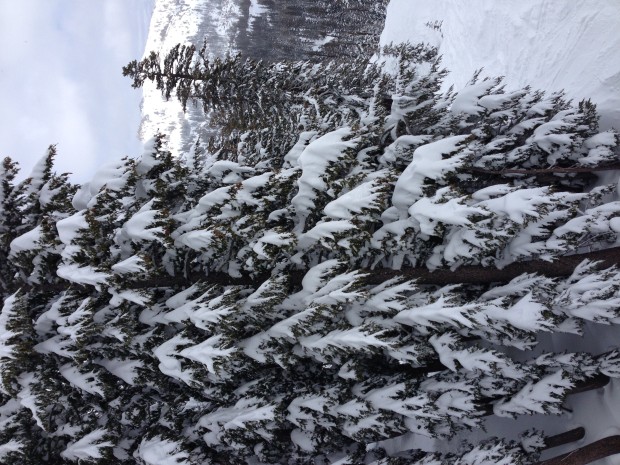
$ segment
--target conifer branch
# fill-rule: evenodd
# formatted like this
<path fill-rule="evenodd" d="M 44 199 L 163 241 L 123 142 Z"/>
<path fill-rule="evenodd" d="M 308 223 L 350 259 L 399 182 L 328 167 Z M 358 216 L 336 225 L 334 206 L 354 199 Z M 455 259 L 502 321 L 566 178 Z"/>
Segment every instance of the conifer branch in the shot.
<path fill-rule="evenodd" d="M 594 377 L 575 382 L 574 386 L 566 391 L 567 396 L 581 393 L 605 387 L 609 383 L 610 379 L 607 375 L 599 374 Z M 488 401 L 485 400 L 485 402 L 481 404 L 481 408 L 484 412 L 482 416 L 490 416 L 494 414 L 494 402 L 490 400 Z M 557 447 L 555 446 L 547 446 L 546 448 Z"/>

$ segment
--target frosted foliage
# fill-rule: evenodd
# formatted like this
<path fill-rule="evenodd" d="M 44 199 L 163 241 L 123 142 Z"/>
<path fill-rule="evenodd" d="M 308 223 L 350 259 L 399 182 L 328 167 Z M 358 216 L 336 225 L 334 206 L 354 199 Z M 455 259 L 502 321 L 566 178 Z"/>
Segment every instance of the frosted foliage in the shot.
<path fill-rule="evenodd" d="M 368 209 L 375 207 L 380 195 L 381 183 L 378 181 L 370 181 L 361 184 L 350 191 L 342 195 L 335 200 L 326 205 L 324 212 L 327 216 L 335 220 L 344 220 L 349 219 L 355 214 L 359 214 Z"/>
<path fill-rule="evenodd" d="M 439 223 L 446 225 L 462 226 L 469 225 L 471 222 L 469 218 L 475 215 L 481 215 L 485 216 L 488 214 L 487 210 L 477 206 L 469 206 L 464 202 L 465 198 L 454 198 L 446 199 L 446 194 L 450 194 L 450 188 L 446 187 L 438 190 L 433 197 L 424 197 L 416 201 L 408 210 L 410 216 L 419 223 L 419 227 L 422 233 L 431 236 L 437 235 L 442 236 L 441 228 L 437 227 Z"/>
<path fill-rule="evenodd" d="M 415 283 L 410 281 L 399 283 L 398 279 L 389 280 L 378 286 L 370 290 L 370 298 L 366 301 L 365 306 L 370 309 L 381 312 L 400 311 L 404 309 L 405 305 L 403 301 L 405 297 L 405 293 L 416 290 Z"/>
<path fill-rule="evenodd" d="M 412 430 L 417 430 L 417 424 L 421 427 L 428 421 L 437 421 L 445 419 L 449 416 L 455 419 L 459 418 L 472 425 L 476 424 L 475 420 L 466 418 L 470 416 L 465 412 L 475 410 L 473 391 L 473 387 L 463 383 L 447 386 L 428 384 L 425 388 L 409 393 L 405 383 L 399 383 L 370 391 L 364 397 L 374 408 L 391 410 L 410 419 L 414 420 Z"/>
<path fill-rule="evenodd" d="M 465 370 L 492 374 L 499 370 L 503 376 L 514 379 L 518 379 L 523 376 L 523 372 L 515 367 L 513 363 L 497 352 L 490 350 L 457 347 L 458 336 L 454 333 L 445 333 L 439 336 L 434 334 L 429 341 L 439 356 L 441 363 L 453 371 L 458 371 L 459 366 Z"/>
<path fill-rule="evenodd" d="M 318 134 L 316 131 L 308 131 L 300 133 L 298 140 L 291 150 L 285 155 L 284 160 L 284 167 L 299 167 L 299 159 L 301 155 L 307 146 L 314 140 L 315 140 Z"/>
<path fill-rule="evenodd" d="M 329 240 L 334 241 L 336 235 L 355 229 L 357 229 L 355 225 L 349 221 L 345 220 L 340 220 L 336 221 L 331 221 L 321 222 L 305 233 L 299 236 L 299 244 L 302 249 L 309 249 L 319 242 L 322 244 L 327 244 L 324 240 Z"/>
<path fill-rule="evenodd" d="M 306 423 L 323 424 L 323 426 L 329 426 L 333 419 L 329 418 L 322 420 L 315 413 L 329 412 L 329 417 L 335 417 L 337 413 L 332 411 L 333 401 L 327 396 L 319 396 L 307 395 L 295 398 L 288 406 L 286 411 L 288 411 L 287 420 L 299 427 L 303 427 Z M 314 428 L 313 424 L 310 429 Z"/>
<path fill-rule="evenodd" d="M 25 446 L 25 444 L 16 439 L 12 439 L 5 443 L 0 445 L 0 459 L 4 458 L 10 454 L 23 453 Z"/>
<path fill-rule="evenodd" d="M 62 376 L 70 383 L 74 386 L 87 392 L 93 395 L 98 395 L 104 398 L 104 393 L 101 387 L 101 383 L 96 372 L 83 373 L 75 366 L 69 363 L 60 366 L 59 370 Z"/>
<path fill-rule="evenodd" d="M 108 434 L 106 430 L 102 429 L 97 429 L 87 434 L 77 441 L 70 443 L 66 449 L 61 452 L 61 456 L 67 460 L 76 461 L 90 461 L 94 459 L 104 458 L 101 449 L 114 446 L 112 442 L 103 440 Z"/>
<path fill-rule="evenodd" d="M 82 211 L 67 218 L 60 220 L 56 223 L 56 226 L 60 240 L 66 245 L 70 245 L 73 240 L 80 235 L 80 230 L 88 228 L 88 224 Z"/>
<path fill-rule="evenodd" d="M 617 145 L 618 135 L 615 131 L 606 131 L 591 137 L 585 141 L 584 145 L 587 150 L 588 148 L 588 154 L 578 160 L 581 165 L 590 166 L 596 166 L 608 162 L 615 161 L 615 154 L 613 148 Z"/>
<path fill-rule="evenodd" d="M 152 200 L 141 207 L 139 211 L 130 218 L 123 226 L 123 232 L 127 237 L 133 241 L 148 240 L 150 241 L 159 240 L 163 234 L 163 228 L 160 226 L 151 226 L 156 222 L 160 215 L 160 211 L 151 209 L 154 201 Z"/>
<path fill-rule="evenodd" d="M 494 405 L 494 415 L 509 417 L 515 417 L 516 415 L 540 413 L 541 414 L 549 413 L 558 414 L 561 412 L 560 407 L 566 392 L 575 385 L 566 373 L 560 370 L 552 374 L 544 377 L 540 380 L 536 382 L 529 382 L 515 395 L 508 399 L 503 400 Z"/>
<path fill-rule="evenodd" d="M 111 190 L 116 191 L 120 190 L 125 184 L 126 179 L 125 166 L 117 162 L 111 162 L 100 167 L 88 184 L 89 192 L 91 196 L 94 196 L 100 192 L 104 187 Z"/>
<path fill-rule="evenodd" d="M 145 271 L 146 265 L 143 259 L 138 256 L 134 255 L 119 262 L 118 262 L 111 266 L 111 270 L 118 274 L 138 273 Z"/>
<path fill-rule="evenodd" d="M 553 322 L 544 315 L 549 311 L 548 307 L 538 302 L 534 295 L 530 292 L 518 300 L 513 305 L 508 308 L 504 308 L 491 304 L 485 308 L 485 314 L 492 320 L 500 322 L 506 322 L 515 327 L 527 331 L 550 331 L 554 329 Z"/>
<path fill-rule="evenodd" d="M 620 378 L 620 351 L 616 349 L 602 356 L 599 361 L 600 364 L 599 369 L 602 373 L 613 378 Z"/>
<path fill-rule="evenodd" d="M 41 238 L 42 230 L 40 226 L 38 226 L 13 240 L 10 245 L 10 255 L 13 256 L 21 252 L 26 252 L 34 249 L 38 247 Z"/>
<path fill-rule="evenodd" d="M 502 100 L 506 97 L 500 94 L 491 96 L 487 93 L 497 85 L 497 80 L 489 79 L 470 84 L 459 91 L 452 104 L 452 111 L 457 114 L 462 113 L 469 115 L 477 115 L 484 112 L 488 109 L 493 109 L 501 107 Z"/>
<path fill-rule="evenodd" d="M 615 268 L 599 271 L 593 270 L 594 262 L 585 262 L 576 269 L 563 290 L 552 302 L 554 308 L 568 315 L 582 319 L 604 324 L 609 324 L 619 316 L 618 311 L 620 304 L 620 276 Z"/>
<path fill-rule="evenodd" d="M 15 307 L 17 299 L 17 292 L 4 300 L 3 306 L 0 312 L 0 367 L 5 359 L 11 359 L 15 358 L 14 350 L 13 346 L 10 342 L 11 339 L 17 335 L 17 334 L 9 329 L 9 323 L 16 315 Z M 0 388 L 3 389 L 1 383 Z"/>
<path fill-rule="evenodd" d="M 404 135 L 399 137 L 387 147 L 379 159 L 381 163 L 389 166 L 396 163 L 405 161 L 410 162 L 414 154 L 415 149 L 419 146 L 432 141 L 432 136 L 420 135 L 413 136 L 411 135 Z"/>
<path fill-rule="evenodd" d="M 191 369 L 183 370 L 181 361 L 176 356 L 178 347 L 184 345 L 189 345 L 192 341 L 179 335 L 178 335 L 158 346 L 153 352 L 160 362 L 158 367 L 163 374 L 179 379 L 189 385 L 191 385 L 193 379 L 192 377 L 193 373 Z"/>
<path fill-rule="evenodd" d="M 241 399 L 232 406 L 225 408 L 219 408 L 208 414 L 201 417 L 199 421 L 199 425 L 207 430 L 203 437 L 206 443 L 210 445 L 216 445 L 220 443 L 221 436 L 226 430 L 249 429 L 269 440 L 272 436 L 265 431 L 261 431 L 260 424 L 275 418 L 275 405 L 263 405 L 261 400 L 256 398 L 248 398 L 246 397 Z"/>
<path fill-rule="evenodd" d="M 146 465 L 191 465 L 191 462 L 188 460 L 189 454 L 182 450 L 180 443 L 162 438 L 160 435 L 149 439 L 145 438 L 142 440 L 137 450 L 134 454 L 134 457 L 140 460 Z"/>
<path fill-rule="evenodd" d="M 253 252 L 255 252 L 259 258 L 270 259 L 271 255 L 268 250 L 268 246 L 285 247 L 295 244 L 297 238 L 292 233 L 280 232 L 272 230 L 267 230 L 263 236 L 257 239 L 257 243 L 252 248 Z"/>
<path fill-rule="evenodd" d="M 320 263 L 309 269 L 305 274 L 302 280 L 302 285 L 303 291 L 306 295 L 313 294 L 320 290 L 327 281 L 325 278 L 329 276 L 329 274 L 334 274 L 336 270 L 342 266 L 341 262 L 335 259 L 331 260 L 327 260 Z"/>
<path fill-rule="evenodd" d="M 164 319 L 168 322 L 180 322 L 188 319 L 200 329 L 209 329 L 232 311 L 233 307 L 228 304 L 228 299 L 234 290 L 227 290 L 223 295 L 215 296 L 215 288 L 209 288 L 196 299 L 189 300 L 182 304 L 177 306 L 174 310 L 164 315 Z M 174 306 L 179 301 L 171 302 Z"/>
<path fill-rule="evenodd" d="M 356 146 L 357 140 L 345 140 L 353 134 L 350 128 L 342 128 L 320 137 L 309 144 L 300 155 L 298 161 L 302 173 L 298 181 L 298 192 L 291 202 L 299 218 L 299 222 L 303 226 L 305 219 L 313 209 L 317 192 L 323 192 L 327 187 L 327 170 L 330 164 L 340 161 L 344 157 L 346 149 L 351 149 Z"/>
<path fill-rule="evenodd" d="M 21 388 L 17 395 L 17 398 L 22 406 L 30 411 L 39 428 L 45 429 L 39 413 L 38 397 L 33 393 L 32 388 L 39 381 L 33 373 L 24 373 L 19 376 L 18 382 Z"/>
<path fill-rule="evenodd" d="M 458 328 L 470 328 L 474 326 L 473 314 L 478 310 L 478 304 L 474 303 L 457 306 L 450 305 L 450 301 L 446 297 L 441 296 L 434 302 L 424 306 L 401 311 L 393 318 L 397 322 L 414 327 L 423 334 L 428 334 L 428 330 L 438 325 L 443 324 Z"/>
<path fill-rule="evenodd" d="M 515 447 L 509 448 L 501 442 L 497 444 L 490 443 L 477 446 L 459 457 L 454 463 L 454 465 L 519 465 L 523 464 L 523 452 L 519 449 Z"/>
<path fill-rule="evenodd" d="M 235 184 L 243 180 L 244 174 L 253 172 L 254 170 L 250 167 L 238 165 L 238 163 L 227 160 L 217 160 L 209 167 L 208 172 L 209 176 L 224 184 Z"/>
<path fill-rule="evenodd" d="M 49 310 L 40 317 L 38 323 L 42 325 L 45 324 L 45 320 L 56 325 L 56 334 L 52 337 L 37 344 L 34 348 L 36 351 L 44 354 L 53 353 L 62 357 L 70 358 L 74 358 L 76 346 L 84 336 L 91 320 L 92 309 L 90 307 L 91 299 L 85 299 L 80 302 L 76 309 L 71 312 L 68 316 L 61 316 L 61 311 L 66 309 L 64 306 L 71 303 L 69 299 L 61 297 Z"/>
<path fill-rule="evenodd" d="M 579 242 L 588 234 L 600 235 L 605 234 L 610 235 L 616 239 L 620 233 L 620 220 L 617 218 L 620 213 L 620 202 L 610 202 L 603 205 L 592 208 L 586 209 L 583 214 L 568 221 L 553 231 L 553 236 L 549 239 L 548 243 L 562 247 L 570 246 Z"/>
<path fill-rule="evenodd" d="M 130 385 L 135 385 L 135 379 L 138 375 L 136 371 L 144 366 L 143 362 L 138 360 L 118 360 L 114 359 L 110 360 L 100 359 L 94 362 L 102 366 L 111 373 Z"/>
<path fill-rule="evenodd" d="M 175 244 L 180 247 L 184 246 L 197 251 L 204 251 L 210 249 L 208 248 L 217 243 L 217 234 L 212 231 L 202 230 L 197 230 L 188 232 L 180 236 L 176 239 Z"/>
<path fill-rule="evenodd" d="M 217 335 L 206 340 L 197 345 L 191 346 L 180 351 L 179 354 L 181 356 L 205 365 L 210 373 L 217 374 L 215 365 L 218 359 L 225 358 L 232 354 L 237 350 L 236 348 L 222 349 L 221 346 L 222 335 Z"/>
<path fill-rule="evenodd" d="M 446 174 L 453 172 L 464 162 L 468 154 L 466 150 L 458 153 L 469 136 L 454 136 L 424 145 L 416 149 L 413 155 L 413 159 L 397 180 L 392 198 L 392 203 L 399 211 L 401 216 L 405 215 L 411 205 L 423 196 L 426 178 L 439 182 L 443 181 Z"/>
<path fill-rule="evenodd" d="M 490 188 L 484 189 L 473 195 L 474 199 L 479 198 L 485 199 L 477 205 L 486 209 L 494 213 L 508 218 L 516 223 L 525 223 L 529 217 L 534 218 L 540 217 L 540 206 L 553 204 L 555 200 L 549 188 L 517 189 L 512 188 L 504 192 L 504 194 L 497 196 L 490 193 L 491 189 L 497 189 L 497 185 Z M 579 200 L 586 196 L 580 195 L 568 196 L 566 200 Z"/>
<path fill-rule="evenodd" d="M 118 292 L 111 288 L 108 290 L 112 297 L 110 300 L 110 306 L 117 307 L 123 303 L 123 301 L 133 302 L 141 306 L 145 306 L 148 305 L 150 299 L 149 296 L 139 292 L 140 291 L 125 290 Z"/>
<path fill-rule="evenodd" d="M 599 427 L 597 417 L 614 417 L 613 384 L 595 393 L 574 394 L 607 377 L 620 377 L 620 360 L 613 325 L 620 323 L 620 279 L 618 269 L 587 262 L 573 268 L 584 257 L 602 257 L 612 265 L 620 232 L 617 174 L 601 164 L 616 163 L 618 134 L 598 129 L 595 110 L 588 102 L 574 107 L 557 94 L 544 94 L 525 88 L 510 91 L 507 80 L 475 78 L 460 92 L 439 92 L 444 73 L 436 49 L 410 46 L 382 50 L 371 63 L 337 72 L 339 65 L 238 62 L 235 75 L 224 61 L 213 61 L 227 82 L 270 102 L 253 115 L 253 100 L 237 103 L 222 81 L 205 79 L 171 91 L 200 96 L 212 83 L 224 128 L 209 133 L 200 108 L 188 107 L 190 154 L 179 144 L 169 150 L 163 134 L 150 141 L 142 158 L 110 165 L 77 191 L 72 204 L 57 193 L 78 189 L 41 170 L 39 191 L 27 184 L 1 184 L 4 214 L 0 230 L 0 284 L 6 297 L 0 316 L 0 453 L 27 454 L 30 461 L 139 463 L 145 465 L 330 463 L 334 464 L 513 465 L 536 462 L 547 435 L 565 431 L 571 423 L 587 425 L 587 444 L 615 430 L 617 420 Z M 181 8 L 189 17 L 230 10 L 233 0 L 198 0 L 186 11 L 177 0 L 157 0 L 155 8 Z M 382 2 L 310 0 L 298 6 L 352 14 L 359 8 L 380 8 Z M 255 27 L 275 19 L 276 2 L 251 1 L 254 12 L 266 5 L 269 11 L 253 18 Z M 254 66 L 274 77 L 266 88 L 260 76 L 239 83 L 238 76 Z M 546 433 L 509 443 L 536 422 Z M 437 40 L 452 33 L 432 23 L 427 27 Z M 425 2 L 388 2 L 425 12 Z M 611 413 L 600 416 L 593 407 L 602 401 Z M 484 18 L 494 7 L 470 10 Z M 565 402 L 575 416 L 567 422 Z"/>
<path fill-rule="evenodd" d="M 86 284 L 95 286 L 106 282 L 110 275 L 108 273 L 100 271 L 96 268 L 91 266 L 80 266 L 76 264 L 59 265 L 56 272 L 58 277 L 77 284 Z"/>
<path fill-rule="evenodd" d="M 316 350 L 320 351 L 325 350 L 331 346 L 339 348 L 356 348 L 358 349 L 370 346 L 373 347 L 387 347 L 389 344 L 379 339 L 381 332 L 370 334 L 363 328 L 358 327 L 347 330 L 336 330 L 331 332 L 324 336 L 314 335 L 300 339 L 301 346 L 307 349 Z"/>

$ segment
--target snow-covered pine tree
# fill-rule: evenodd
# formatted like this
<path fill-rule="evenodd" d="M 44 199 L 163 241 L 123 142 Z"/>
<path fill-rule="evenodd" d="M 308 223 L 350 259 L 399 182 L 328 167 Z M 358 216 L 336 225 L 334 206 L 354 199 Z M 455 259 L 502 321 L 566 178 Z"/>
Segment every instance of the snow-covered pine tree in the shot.
<path fill-rule="evenodd" d="M 0 365 L 2 373 L 0 463 L 22 463 L 216 464 L 235 463 L 292 464 L 532 464 L 548 444 L 542 434 L 516 430 L 514 436 L 472 443 L 470 431 L 492 426 L 495 418 L 537 414 L 562 415 L 566 398 L 596 380 L 620 375 L 618 347 L 603 354 L 549 351 L 543 342 L 560 334 L 581 334 L 585 325 L 617 324 L 620 281 L 615 267 L 619 227 L 616 185 L 597 185 L 591 173 L 616 165 L 618 134 L 598 130 L 595 109 L 588 101 L 573 107 L 559 95 L 524 90 L 505 92 L 500 80 L 474 80 L 459 93 L 437 94 L 443 75 L 436 51 L 420 45 L 388 49 L 367 71 L 356 62 L 313 67 L 306 64 L 244 67 L 241 79 L 268 76 L 256 81 L 265 100 L 277 106 L 266 120 L 252 112 L 207 149 L 175 158 L 167 151 L 164 136 L 156 137 L 139 160 L 126 159 L 100 173 L 66 202 L 75 188 L 46 168 L 45 181 L 28 183 L 47 196 L 12 186 L 11 165 L 2 191 L 40 200 L 12 249 L 2 251 L 19 273 L 12 277 L 0 316 Z M 178 66 L 225 73 L 223 62 L 205 65 L 183 48 L 183 58 L 170 58 L 158 72 Z M 260 136 L 272 119 L 289 113 L 293 122 L 285 135 L 292 143 L 263 144 L 281 135 Z M 217 100 L 223 118 L 233 117 L 235 102 Z M 269 96 L 294 82 L 303 86 L 288 96 Z M 210 99 L 205 81 L 199 99 Z"/>
<path fill-rule="evenodd" d="M 164 98 L 176 97 L 185 109 L 190 101 L 203 107 L 205 117 L 219 132 L 211 143 L 211 151 L 220 158 L 260 167 L 264 165 L 280 167 L 284 156 L 298 142 L 299 128 L 327 130 L 351 124 L 359 119 L 364 97 L 371 94 L 370 90 L 382 82 L 378 66 L 370 65 L 364 55 L 344 61 L 332 61 L 322 63 L 300 62 L 285 62 L 271 63 L 246 59 L 238 55 L 212 59 L 208 58 L 206 44 L 198 51 L 193 45 L 177 44 L 163 58 L 154 52 L 141 61 L 133 61 L 123 68 L 123 74 L 131 78 L 133 87 L 141 87 L 146 80 L 154 81 Z"/>

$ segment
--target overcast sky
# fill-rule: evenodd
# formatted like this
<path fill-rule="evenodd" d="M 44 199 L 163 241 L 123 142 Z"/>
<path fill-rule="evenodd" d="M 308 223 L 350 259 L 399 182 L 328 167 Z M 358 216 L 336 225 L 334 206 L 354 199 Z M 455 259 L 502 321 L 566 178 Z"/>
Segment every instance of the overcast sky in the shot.
<path fill-rule="evenodd" d="M 58 144 L 57 172 L 73 172 L 72 179 L 77 182 L 87 182 L 99 165 L 126 155 L 138 156 L 142 147 L 136 135 L 139 125 L 141 92 L 131 88 L 131 81 L 121 75 L 121 67 L 133 59 L 139 59 L 143 53 L 154 0 L 0 0 L 0 129 L 0 157 L 8 156 L 20 162 L 24 177 L 28 175 L 34 162 L 42 156 L 50 144 Z"/>

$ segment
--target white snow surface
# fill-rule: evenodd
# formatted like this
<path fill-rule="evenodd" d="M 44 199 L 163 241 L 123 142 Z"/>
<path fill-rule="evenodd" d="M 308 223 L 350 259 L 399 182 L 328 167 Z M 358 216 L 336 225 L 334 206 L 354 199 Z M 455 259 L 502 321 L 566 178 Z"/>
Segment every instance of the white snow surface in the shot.
<path fill-rule="evenodd" d="M 78 284 L 86 284 L 96 286 L 105 282 L 109 278 L 108 274 L 97 270 L 96 268 L 89 266 L 81 267 L 75 264 L 70 264 L 66 265 L 59 265 L 57 269 L 57 274 L 59 277 Z"/>
<path fill-rule="evenodd" d="M 0 315 L 0 360 L 5 359 L 14 359 L 13 348 L 12 344 L 10 344 L 10 340 L 17 334 L 9 329 L 10 320 L 15 317 L 16 312 L 14 308 L 17 297 L 17 293 L 16 293 L 5 299 Z M 1 387 L 2 392 L 5 392 L 5 388 Z M 2 366 L 1 361 L 0 366 Z"/>
<path fill-rule="evenodd" d="M 82 229 L 88 229 L 88 224 L 86 219 L 84 216 L 84 210 L 69 217 L 56 222 L 56 226 L 59 238 L 63 244 L 70 245 L 73 239 L 79 236 L 79 231 Z"/>
<path fill-rule="evenodd" d="M 150 439 L 143 439 L 138 449 L 134 454 L 134 457 L 139 458 L 147 465 L 189 465 L 190 462 L 186 460 L 190 455 L 181 449 L 180 444 L 169 440 L 164 439 L 160 436 L 156 436 Z"/>
<path fill-rule="evenodd" d="M 20 252 L 31 250 L 37 247 L 38 242 L 41 238 L 42 230 L 40 226 L 37 226 L 24 234 L 14 239 L 10 244 L 10 252 L 9 256 L 13 256 Z"/>
<path fill-rule="evenodd" d="M 339 128 L 311 142 L 299 156 L 298 162 L 302 170 L 302 174 L 298 181 L 298 193 L 291 202 L 298 216 L 305 220 L 300 222 L 301 227 L 304 227 L 306 217 L 313 207 L 317 191 L 321 192 L 328 187 L 323 178 L 330 164 L 335 163 L 344 158 L 346 150 L 355 147 L 357 140 L 346 140 L 352 133 L 351 128 Z"/>
<path fill-rule="evenodd" d="M 440 181 L 445 173 L 453 171 L 462 164 L 469 152 L 465 152 L 445 158 L 446 155 L 455 154 L 468 137 L 463 135 L 449 137 L 421 146 L 414 151 L 412 162 L 403 172 L 396 183 L 391 203 L 401 212 L 405 212 L 417 200 L 423 196 L 422 186 L 426 178 Z"/>
<path fill-rule="evenodd" d="M 86 435 L 77 441 L 70 443 L 66 449 L 60 454 L 64 458 L 73 461 L 87 461 L 95 459 L 99 459 L 103 457 L 103 453 L 99 450 L 104 447 L 111 447 L 115 444 L 109 441 L 102 441 L 106 435 L 107 431 L 103 429 L 97 429 Z"/>
<path fill-rule="evenodd" d="M 381 44 L 409 42 L 415 43 L 424 42 L 438 46 L 443 58 L 443 65 L 452 72 L 445 79 L 444 88 L 454 85 L 457 91 L 463 88 L 476 70 L 484 67 L 483 76 L 505 76 L 507 88 L 519 88 L 527 85 L 550 92 L 564 90 L 568 97 L 578 100 L 590 98 L 597 104 L 602 115 L 601 122 L 603 127 L 620 126 L 620 35 L 617 30 L 620 20 L 620 7 L 617 0 L 489 0 L 392 0 L 388 7 L 385 28 L 381 37 Z M 425 24 L 441 22 L 440 31 Z"/>

